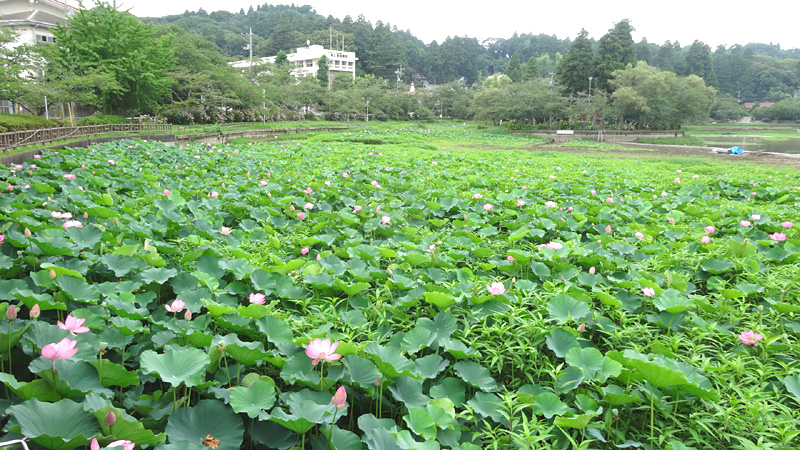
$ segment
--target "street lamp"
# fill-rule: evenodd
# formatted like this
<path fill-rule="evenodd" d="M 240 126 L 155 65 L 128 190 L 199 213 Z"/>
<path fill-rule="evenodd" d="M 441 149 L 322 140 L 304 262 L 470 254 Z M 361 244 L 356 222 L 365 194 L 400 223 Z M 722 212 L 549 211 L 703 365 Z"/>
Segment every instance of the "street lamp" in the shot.
<path fill-rule="evenodd" d="M 589 99 L 590 104 L 591 102 L 591 88 L 593 77 L 591 76 L 587 79 L 589 79 L 589 93 L 588 91 Z"/>

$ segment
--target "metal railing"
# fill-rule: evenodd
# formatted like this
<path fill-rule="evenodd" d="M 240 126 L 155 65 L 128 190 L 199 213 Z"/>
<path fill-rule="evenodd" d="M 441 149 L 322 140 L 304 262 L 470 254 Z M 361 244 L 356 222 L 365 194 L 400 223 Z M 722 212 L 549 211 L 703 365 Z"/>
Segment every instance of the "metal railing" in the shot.
<path fill-rule="evenodd" d="M 51 128 L 0 133 L 0 151 L 17 148 L 23 146 L 75 138 L 115 133 L 167 132 L 172 134 L 172 125 L 168 124 L 110 124 L 108 125 L 97 125 Z"/>

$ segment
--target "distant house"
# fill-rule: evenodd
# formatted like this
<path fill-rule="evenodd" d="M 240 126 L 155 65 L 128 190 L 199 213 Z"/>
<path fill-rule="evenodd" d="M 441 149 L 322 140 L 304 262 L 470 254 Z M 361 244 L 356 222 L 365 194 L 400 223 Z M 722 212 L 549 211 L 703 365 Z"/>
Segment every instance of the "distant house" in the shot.
<path fill-rule="evenodd" d="M 77 8 L 69 6 L 65 2 L 54 0 L 0 0 L 0 28 L 10 29 L 16 36 L 16 40 L 8 44 L 8 47 L 15 48 L 21 45 L 31 45 L 39 42 L 52 43 L 56 40 L 52 32 L 58 25 L 66 22 L 68 16 L 77 11 Z M 14 113 L 16 108 L 10 101 L 0 99 L 0 113 Z"/>
<path fill-rule="evenodd" d="M 287 54 L 287 59 L 289 63 L 293 68 L 291 72 L 296 78 L 302 78 L 308 76 L 315 76 L 319 67 L 317 61 L 324 55 L 326 58 L 329 69 L 329 74 L 342 73 L 348 73 L 355 79 L 356 67 L 355 69 L 357 59 L 354 52 L 326 49 L 320 45 L 309 45 L 305 47 L 298 48 L 295 53 Z M 250 60 L 243 60 L 230 63 L 233 67 L 245 69 L 251 65 Z M 271 56 L 252 61 L 254 65 L 265 63 L 274 63 L 277 56 Z"/>
<path fill-rule="evenodd" d="M 764 108 L 772 106 L 776 103 L 773 102 L 748 102 L 744 103 L 746 110 L 750 110 L 757 106 L 761 108 Z"/>

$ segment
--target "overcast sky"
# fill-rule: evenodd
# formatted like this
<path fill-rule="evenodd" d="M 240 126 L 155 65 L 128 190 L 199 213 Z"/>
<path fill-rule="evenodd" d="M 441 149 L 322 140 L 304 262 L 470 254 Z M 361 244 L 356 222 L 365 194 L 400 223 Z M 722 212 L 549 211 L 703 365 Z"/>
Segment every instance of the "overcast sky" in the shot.
<path fill-rule="evenodd" d="M 635 29 L 633 36 L 637 43 L 644 37 L 649 43 L 662 44 L 667 40 L 679 41 L 682 46 L 687 46 L 697 39 L 711 46 L 713 51 L 718 45 L 745 44 L 751 42 L 780 44 L 783 49 L 800 48 L 800 34 L 797 21 L 800 14 L 800 4 L 795 0 L 780 0 L 750 3 L 712 0 L 676 0 L 656 2 L 622 0 L 605 2 L 574 0 L 568 2 L 519 0 L 492 1 L 436 0 L 407 2 L 371 0 L 298 0 L 295 5 L 310 5 L 321 15 L 342 19 L 348 14 L 355 20 L 360 13 L 373 24 L 380 20 L 412 33 L 427 44 L 434 40 L 441 42 L 448 36 L 476 37 L 480 41 L 487 38 L 510 38 L 514 32 L 555 35 L 559 38 L 573 38 L 585 27 L 590 38 L 599 39 L 619 20 L 627 18 Z M 234 12 L 270 2 L 243 0 L 117 0 L 117 4 L 138 16 L 164 16 L 203 9 L 209 12 L 224 10 Z M 77 0 L 67 0 L 71 4 L 77 4 Z M 83 4 L 90 7 L 91 0 Z"/>

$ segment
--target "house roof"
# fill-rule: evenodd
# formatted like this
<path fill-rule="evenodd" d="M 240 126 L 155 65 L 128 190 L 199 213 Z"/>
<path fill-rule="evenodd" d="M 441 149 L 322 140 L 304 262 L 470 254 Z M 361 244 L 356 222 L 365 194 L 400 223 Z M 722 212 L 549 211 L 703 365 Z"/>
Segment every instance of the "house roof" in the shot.
<path fill-rule="evenodd" d="M 747 110 L 754 108 L 757 104 L 760 108 L 764 108 L 772 106 L 776 103 L 772 102 L 747 102 L 743 104 Z"/>
<path fill-rule="evenodd" d="M 38 10 L 33 10 L 29 11 L 26 11 L 14 13 L 6 14 L 2 16 L 2 22 L 10 21 L 14 21 L 30 23 L 35 23 L 55 25 L 64 22 L 63 18 Z"/>

